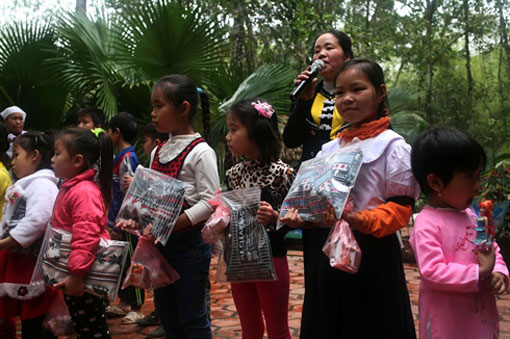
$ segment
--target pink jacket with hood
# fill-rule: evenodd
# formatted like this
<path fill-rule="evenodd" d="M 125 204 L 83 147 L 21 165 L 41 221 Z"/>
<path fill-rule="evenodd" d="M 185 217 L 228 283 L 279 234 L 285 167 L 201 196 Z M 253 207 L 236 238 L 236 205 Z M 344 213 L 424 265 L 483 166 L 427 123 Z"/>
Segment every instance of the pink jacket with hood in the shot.
<path fill-rule="evenodd" d="M 76 176 L 65 181 L 62 185 L 56 199 L 51 222 L 52 226 L 72 233 L 71 247 L 71 251 L 68 263 L 69 272 L 73 275 L 84 275 L 88 274 L 95 259 L 100 239 L 110 239 L 109 235 L 106 229 L 107 217 L 103 198 L 100 190 L 94 181 L 94 176 L 96 172 L 94 169 L 89 169 Z"/>

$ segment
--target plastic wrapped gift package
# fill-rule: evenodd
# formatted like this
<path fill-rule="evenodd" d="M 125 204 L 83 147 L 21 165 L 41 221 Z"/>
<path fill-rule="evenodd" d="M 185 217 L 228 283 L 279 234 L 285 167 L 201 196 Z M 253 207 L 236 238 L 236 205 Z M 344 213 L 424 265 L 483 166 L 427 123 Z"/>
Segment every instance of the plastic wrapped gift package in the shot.
<path fill-rule="evenodd" d="M 185 189 L 185 184 L 181 181 L 173 178 L 160 172 L 138 166 L 132 181 L 127 191 L 121 206 L 117 217 L 117 221 L 132 219 L 139 223 L 140 229 L 131 231 L 138 236 L 144 228 L 151 223 L 151 233 L 161 244 L 166 245 L 177 219 L 181 212 L 183 205 Z"/>
<path fill-rule="evenodd" d="M 84 288 L 86 292 L 101 297 L 106 297 L 112 300 L 116 300 L 118 290 L 121 280 L 123 270 L 125 263 L 129 244 L 127 242 L 105 239 L 101 239 L 97 253 L 90 272 L 84 279 Z M 42 245 L 41 250 L 32 280 L 34 279 L 41 267 L 44 281 L 46 284 L 53 285 L 62 281 L 69 276 L 68 261 L 71 250 L 71 244 L 72 234 L 63 230 L 54 228 L 49 226 Z"/>
<path fill-rule="evenodd" d="M 361 262 L 361 250 L 349 225 L 345 220 L 340 219 L 331 230 L 322 249 L 324 253 L 329 259 L 331 267 L 333 267 L 352 274 L 357 273 Z M 345 208 L 346 212 L 351 212 L 353 208 L 352 202 L 347 201 Z"/>
<path fill-rule="evenodd" d="M 333 207 L 336 217 L 340 218 L 351 189 L 354 186 L 357 175 L 362 164 L 363 156 L 361 151 L 353 151 L 347 152 L 337 151 L 326 156 L 318 157 L 309 160 L 302 163 L 295 179 L 286 197 L 283 202 L 280 213 L 281 218 L 292 208 L 296 208 L 301 218 L 305 221 L 316 223 L 321 223 L 329 205 Z M 278 228 L 283 227 L 282 223 L 278 220 Z"/>
<path fill-rule="evenodd" d="M 156 247 L 150 239 L 140 238 L 131 259 L 131 265 L 129 270 L 123 283 L 122 288 L 126 288 L 128 286 L 134 286 L 143 289 L 151 289 L 160 288 L 171 284 L 180 278 L 179 274 L 175 271 L 167 260 Z"/>
<path fill-rule="evenodd" d="M 228 282 L 276 280 L 269 237 L 263 225 L 258 222 L 256 217 L 260 202 L 260 190 L 257 186 L 244 189 L 234 190 L 222 193 L 221 197 L 230 210 L 231 214 L 230 226 L 226 231 L 226 237 L 224 253 L 224 258 L 227 265 L 225 274 Z"/>

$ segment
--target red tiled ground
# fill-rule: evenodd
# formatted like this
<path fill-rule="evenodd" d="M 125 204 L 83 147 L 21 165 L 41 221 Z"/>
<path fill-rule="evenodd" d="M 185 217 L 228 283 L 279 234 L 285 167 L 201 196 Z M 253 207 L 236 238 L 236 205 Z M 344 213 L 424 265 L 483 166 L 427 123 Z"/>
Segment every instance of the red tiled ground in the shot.
<path fill-rule="evenodd" d="M 216 281 L 215 276 L 216 261 L 214 258 L 211 267 L 211 279 L 212 283 L 211 296 L 212 329 L 214 338 L 234 338 L 241 337 L 241 331 L 239 322 L 230 292 L 230 285 L 227 283 L 220 283 Z M 293 338 L 298 338 L 304 289 L 303 286 L 303 260 L 302 253 L 298 251 L 289 251 L 288 256 L 291 282 L 289 304 L 289 322 Z M 135 325 L 120 325 L 120 319 L 113 319 L 109 321 L 110 325 L 110 329 L 115 339 L 127 339 L 144 338 L 156 327 L 141 328 Z M 418 306 L 419 274 L 415 265 L 406 264 L 405 269 L 412 308 L 417 329 L 418 327 L 417 318 Z M 500 338 L 510 338 L 510 293 L 497 298 L 497 302 L 500 314 Z M 143 308 L 144 314 L 149 314 L 153 308 L 153 302 L 152 293 L 147 293 L 146 303 Z"/>

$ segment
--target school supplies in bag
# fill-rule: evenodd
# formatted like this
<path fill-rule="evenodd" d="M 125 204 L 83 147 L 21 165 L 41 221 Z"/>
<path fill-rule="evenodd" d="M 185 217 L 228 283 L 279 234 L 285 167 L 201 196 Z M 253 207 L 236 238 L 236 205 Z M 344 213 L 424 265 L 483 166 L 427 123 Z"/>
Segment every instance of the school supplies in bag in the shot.
<path fill-rule="evenodd" d="M 153 240 L 140 237 L 138 243 L 131 260 L 131 266 L 128 270 L 126 277 L 123 282 L 122 289 L 131 286 L 137 287 L 143 289 L 154 289 L 163 287 L 171 284 L 180 278 L 179 274 L 175 270 L 163 256 L 154 244 Z"/>
<path fill-rule="evenodd" d="M 222 201 L 221 196 L 221 190 L 218 190 L 213 198 L 209 200 L 209 205 L 216 207 L 213 213 L 206 222 L 201 232 L 203 241 L 209 244 L 213 245 L 218 242 L 223 235 L 225 230 L 228 226 L 230 222 L 231 218 L 230 210 L 226 204 Z"/>
<path fill-rule="evenodd" d="M 325 255 L 328 256 L 331 267 L 353 274 L 357 272 L 359 268 L 361 260 L 361 250 L 352 232 L 348 223 L 344 219 L 339 219 L 331 230 L 322 249 Z M 345 208 L 345 212 L 351 212 L 353 208 L 351 201 L 347 201 Z"/>
<path fill-rule="evenodd" d="M 127 254 L 129 242 L 127 242 L 104 239 L 100 239 L 95 261 L 93 263 L 91 270 L 84 278 L 84 291 L 100 297 L 107 297 L 112 300 L 116 299 Z M 72 234 L 66 231 L 48 226 L 47 233 L 43 242 L 37 264 L 33 275 L 32 280 L 37 281 L 42 268 L 42 276 L 46 284 L 53 285 L 64 280 L 69 276 L 68 261 L 71 250 L 71 244 Z"/>
<path fill-rule="evenodd" d="M 147 225 L 152 224 L 151 233 L 157 241 L 165 246 L 181 211 L 183 206 L 185 189 L 185 184 L 181 181 L 160 172 L 138 166 L 121 206 L 117 217 L 117 221 L 132 219 L 139 223 L 141 229 L 135 230 L 125 230 L 139 236 Z"/>
<path fill-rule="evenodd" d="M 292 208 L 296 208 L 301 218 L 305 221 L 319 224 L 323 221 L 323 217 L 329 205 L 333 207 L 336 217 L 340 218 L 351 189 L 354 186 L 357 175 L 362 164 L 363 154 L 360 150 L 344 151 L 339 150 L 325 156 L 317 157 L 309 160 L 302 163 L 295 179 L 287 195 L 282 204 L 280 212 L 280 218 L 285 216 L 288 211 Z M 279 219 L 277 229 L 281 228 L 283 224 Z"/>
<path fill-rule="evenodd" d="M 229 208 L 231 213 L 231 217 L 230 226 L 227 230 L 224 253 L 224 259 L 227 265 L 226 272 L 227 281 L 232 282 L 276 280 L 277 278 L 274 269 L 270 240 L 268 235 L 263 225 L 258 222 L 256 217 L 260 202 L 260 190 L 257 186 L 248 188 L 229 191 L 221 194 L 221 198 Z"/>

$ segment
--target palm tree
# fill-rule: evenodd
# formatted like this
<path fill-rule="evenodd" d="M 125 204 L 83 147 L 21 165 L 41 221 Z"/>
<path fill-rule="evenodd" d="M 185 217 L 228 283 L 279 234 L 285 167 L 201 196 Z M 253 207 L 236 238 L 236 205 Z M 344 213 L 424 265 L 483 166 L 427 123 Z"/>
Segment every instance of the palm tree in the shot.
<path fill-rule="evenodd" d="M 0 109 L 13 105 L 17 105 L 23 108 L 28 114 L 26 124 L 27 128 L 48 129 L 57 126 L 69 104 L 68 89 L 54 77 L 52 72 L 46 67 L 46 60 L 56 55 L 56 44 L 57 36 L 55 30 L 50 26 L 37 23 L 27 23 L 19 22 L 7 27 L 0 32 Z"/>
<path fill-rule="evenodd" d="M 390 113 L 392 127 L 395 131 L 404 137 L 409 144 L 412 144 L 416 138 L 428 125 L 427 121 L 423 118 L 424 112 L 413 109 L 413 104 L 418 96 L 418 93 L 412 90 L 398 87 L 388 90 L 388 99 L 390 106 Z"/>

